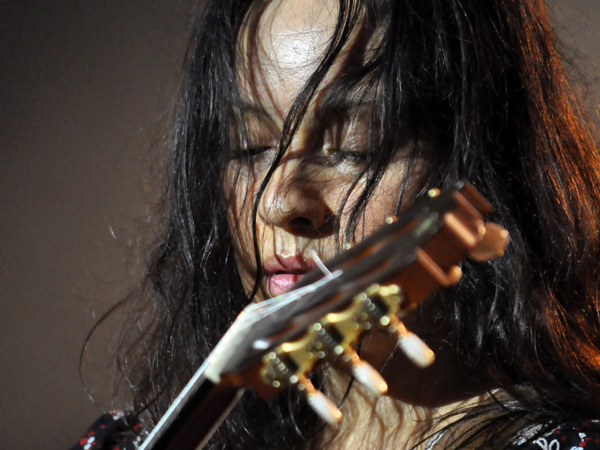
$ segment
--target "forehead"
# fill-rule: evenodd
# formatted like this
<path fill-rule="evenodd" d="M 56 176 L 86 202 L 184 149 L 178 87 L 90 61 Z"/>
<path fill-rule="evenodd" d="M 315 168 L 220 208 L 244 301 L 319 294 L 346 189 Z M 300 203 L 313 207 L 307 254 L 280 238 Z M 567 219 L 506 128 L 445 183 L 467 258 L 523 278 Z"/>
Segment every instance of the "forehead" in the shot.
<path fill-rule="evenodd" d="M 272 110 L 282 117 L 286 114 L 287 110 L 310 76 L 315 71 L 326 52 L 334 32 L 337 20 L 337 2 L 322 0 L 276 0 L 269 3 L 264 8 L 249 15 L 241 30 L 238 47 L 237 71 L 241 94 L 247 102 L 260 103 L 263 108 Z"/>
<path fill-rule="evenodd" d="M 331 37 L 334 31 L 337 20 L 337 2 L 319 0 L 278 0 L 269 4 L 260 17 L 257 36 L 261 45 L 259 49 L 261 58 L 267 63 L 276 66 L 280 71 L 295 72 L 301 69 L 309 69 L 315 66 L 324 54 Z"/>

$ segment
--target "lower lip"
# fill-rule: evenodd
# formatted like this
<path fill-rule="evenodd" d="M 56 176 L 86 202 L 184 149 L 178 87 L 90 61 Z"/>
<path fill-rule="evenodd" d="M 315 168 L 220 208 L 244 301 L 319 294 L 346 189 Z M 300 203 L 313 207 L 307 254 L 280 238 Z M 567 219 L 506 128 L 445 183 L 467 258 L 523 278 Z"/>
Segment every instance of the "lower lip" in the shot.
<path fill-rule="evenodd" d="M 302 274 L 273 274 L 267 278 L 267 286 L 269 293 L 272 297 L 276 297 L 292 290 L 295 285 L 303 276 Z"/>

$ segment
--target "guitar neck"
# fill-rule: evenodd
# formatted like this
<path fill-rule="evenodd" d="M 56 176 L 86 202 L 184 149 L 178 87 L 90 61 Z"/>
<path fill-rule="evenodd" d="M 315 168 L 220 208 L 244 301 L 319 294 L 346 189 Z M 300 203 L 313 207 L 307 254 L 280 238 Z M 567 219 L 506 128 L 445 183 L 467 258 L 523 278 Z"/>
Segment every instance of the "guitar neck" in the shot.
<path fill-rule="evenodd" d="M 508 232 L 494 224 L 486 224 L 484 220 L 492 211 L 491 206 L 470 186 L 459 183 L 449 192 L 430 191 L 428 204 L 416 206 L 396 221 L 391 221 L 380 230 L 330 261 L 320 270 L 307 274 L 294 290 L 277 297 L 249 305 L 242 311 L 142 445 L 141 450 L 194 450 L 202 447 L 240 399 L 246 385 L 265 398 L 275 395 L 287 386 L 296 385 L 305 393 L 310 404 L 323 419 L 332 424 L 341 418 L 341 412 L 321 393 L 312 386 L 306 375 L 324 358 L 334 359 L 343 353 L 352 366 L 353 374 L 377 395 L 384 393 L 388 387 L 376 371 L 361 360 L 353 349 L 361 334 L 375 327 L 390 333 L 411 360 L 422 367 L 433 362 L 433 352 L 401 323 L 401 316 L 416 306 L 436 289 L 458 282 L 462 273 L 457 263 L 469 256 L 479 261 L 486 261 L 502 254 L 508 242 Z M 390 287 L 378 286 L 393 281 Z"/>
<path fill-rule="evenodd" d="M 227 416 L 240 399 L 244 391 L 243 389 L 230 383 L 223 379 L 217 384 L 205 377 L 201 377 L 188 385 L 185 391 L 175 401 L 169 410 L 141 446 L 139 450 L 194 450 L 203 447 L 214 432 Z"/>

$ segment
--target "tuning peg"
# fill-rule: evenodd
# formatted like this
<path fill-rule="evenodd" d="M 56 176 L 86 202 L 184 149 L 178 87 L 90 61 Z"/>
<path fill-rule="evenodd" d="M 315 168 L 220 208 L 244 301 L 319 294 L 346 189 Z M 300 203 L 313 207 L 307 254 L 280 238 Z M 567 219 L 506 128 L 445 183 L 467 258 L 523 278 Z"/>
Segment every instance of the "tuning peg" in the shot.
<path fill-rule="evenodd" d="M 382 325 L 387 326 L 389 330 L 397 336 L 397 341 L 399 346 L 409 359 L 418 366 L 422 368 L 427 367 L 433 363 L 435 359 L 435 353 L 415 334 L 409 331 L 403 323 L 394 316 L 386 316 L 382 318 Z"/>
<path fill-rule="evenodd" d="M 398 337 L 398 344 L 405 354 L 418 366 L 423 368 L 427 367 L 433 363 L 435 359 L 435 353 L 415 334 L 407 330 L 402 322 L 398 321 L 398 325 L 396 327 L 396 333 Z"/>
<path fill-rule="evenodd" d="M 386 382 L 379 372 L 369 364 L 361 359 L 353 348 L 346 348 L 342 357 L 343 361 L 351 366 L 354 377 L 358 381 L 368 390 L 375 395 L 378 396 L 385 394 L 388 390 L 388 386 Z"/>
<path fill-rule="evenodd" d="M 488 223 L 484 225 L 483 236 L 477 245 L 469 251 L 469 257 L 480 262 L 484 262 L 499 256 L 502 256 L 507 246 L 510 239 L 508 231 L 496 224 L 492 223 Z"/>
<path fill-rule="evenodd" d="M 377 396 L 387 393 L 387 384 L 381 375 L 372 366 L 361 359 L 355 350 L 351 347 L 345 347 L 339 344 L 341 337 L 335 327 L 329 328 L 325 328 L 318 324 L 316 325 L 318 340 L 315 341 L 315 349 L 318 353 L 322 353 L 324 358 L 326 354 L 324 349 L 328 349 L 332 354 L 339 355 L 342 362 L 346 363 L 351 369 L 354 376 L 364 387 Z"/>
<path fill-rule="evenodd" d="M 299 375 L 297 381 L 298 390 L 304 393 L 306 396 L 308 403 L 318 416 L 326 422 L 334 425 L 339 423 L 342 418 L 342 413 L 325 394 L 315 388 L 311 381 L 303 375 Z"/>
<path fill-rule="evenodd" d="M 394 315 L 396 309 L 402 300 L 402 295 L 400 287 L 396 285 L 380 286 L 375 284 L 357 297 L 363 304 L 363 310 L 373 321 L 386 329 L 390 332 L 396 335 L 399 346 L 404 352 L 414 363 L 420 367 L 426 367 L 433 363 L 435 356 L 434 352 L 417 336 L 413 333 L 407 330 L 404 324 Z M 447 278 L 451 279 L 455 276 L 460 277 L 460 268 L 456 267 L 457 271 L 450 270 L 451 275 Z"/>

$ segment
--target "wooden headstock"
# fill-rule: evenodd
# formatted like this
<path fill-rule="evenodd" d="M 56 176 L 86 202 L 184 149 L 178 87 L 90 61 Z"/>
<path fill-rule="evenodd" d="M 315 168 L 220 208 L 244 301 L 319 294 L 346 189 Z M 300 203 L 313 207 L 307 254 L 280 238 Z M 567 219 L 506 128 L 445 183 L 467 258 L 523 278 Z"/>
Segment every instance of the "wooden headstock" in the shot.
<path fill-rule="evenodd" d="M 267 399 L 292 385 L 302 391 L 313 408 L 327 422 L 334 423 L 341 420 L 341 414 L 333 404 L 311 384 L 308 375 L 322 361 L 337 360 L 348 367 L 359 382 L 375 394 L 384 394 L 388 386 L 379 373 L 360 358 L 353 348 L 363 334 L 379 329 L 395 337 L 399 346 L 416 365 L 425 367 L 434 360 L 433 352 L 402 323 L 403 316 L 438 289 L 459 282 L 461 275 L 460 262 L 469 257 L 483 262 L 502 254 L 508 242 L 508 233 L 497 225 L 484 222 L 492 211 L 491 205 L 470 185 L 460 183 L 446 193 L 430 190 L 428 199 L 396 218 L 390 218 L 380 230 L 333 259 L 307 275 L 292 292 L 245 308 L 145 442 L 141 448 L 193 449 L 207 440 L 245 388 L 252 388 Z"/>

